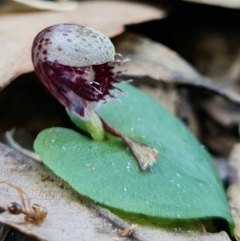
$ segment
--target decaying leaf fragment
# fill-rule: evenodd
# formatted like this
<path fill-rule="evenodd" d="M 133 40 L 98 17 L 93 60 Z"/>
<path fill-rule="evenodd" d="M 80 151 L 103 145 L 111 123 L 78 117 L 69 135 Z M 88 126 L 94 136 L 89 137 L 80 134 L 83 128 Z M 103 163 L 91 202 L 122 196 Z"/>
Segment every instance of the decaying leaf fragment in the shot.
<path fill-rule="evenodd" d="M 132 234 L 135 230 L 138 225 L 133 224 L 133 225 L 130 226 L 120 231 L 118 234 L 120 237 L 127 237 L 131 235 L 132 235 Z"/>

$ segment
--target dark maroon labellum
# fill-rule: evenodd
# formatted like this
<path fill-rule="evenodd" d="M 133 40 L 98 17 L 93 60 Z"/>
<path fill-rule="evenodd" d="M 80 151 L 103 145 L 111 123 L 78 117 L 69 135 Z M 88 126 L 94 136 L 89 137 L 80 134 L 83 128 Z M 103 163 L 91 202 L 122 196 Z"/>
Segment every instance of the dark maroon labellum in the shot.
<path fill-rule="evenodd" d="M 69 24 L 58 24 L 50 27 L 44 30 L 37 35 L 34 41 L 32 49 L 32 58 L 36 73 L 40 79 L 55 97 L 72 112 L 78 114 L 84 119 L 88 119 L 90 111 L 94 110 L 101 103 L 106 102 L 107 98 L 116 98 L 109 92 L 114 89 L 114 83 L 118 83 L 113 72 L 114 65 L 118 64 L 122 61 L 114 60 L 115 51 L 114 47 L 108 38 L 101 33 L 93 29 L 77 25 Z M 42 44 L 51 42 L 53 44 Z"/>

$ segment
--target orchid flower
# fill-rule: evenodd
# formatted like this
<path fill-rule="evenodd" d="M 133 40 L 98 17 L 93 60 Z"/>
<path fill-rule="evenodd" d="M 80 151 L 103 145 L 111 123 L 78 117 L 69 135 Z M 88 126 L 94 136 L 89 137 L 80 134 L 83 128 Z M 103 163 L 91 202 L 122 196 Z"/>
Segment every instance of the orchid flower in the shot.
<path fill-rule="evenodd" d="M 119 59 L 119 54 L 115 54 L 115 49 L 110 39 L 100 32 L 89 27 L 72 24 L 58 24 L 49 27 L 43 30 L 35 37 L 32 48 L 32 59 L 36 74 L 47 88 L 67 109 L 71 113 L 82 119 L 85 123 L 86 130 L 89 132 L 93 139 L 99 141 L 104 140 L 106 132 L 123 139 L 139 162 L 141 169 L 144 170 L 155 161 L 158 152 L 153 148 L 145 144 L 134 141 L 123 135 L 112 127 L 95 112 L 105 103 L 111 99 L 118 98 L 110 92 L 114 89 L 118 89 L 119 93 L 122 91 L 113 85 L 120 82 L 116 77 L 120 72 L 113 72 L 114 66 L 123 64 L 126 60 Z"/>

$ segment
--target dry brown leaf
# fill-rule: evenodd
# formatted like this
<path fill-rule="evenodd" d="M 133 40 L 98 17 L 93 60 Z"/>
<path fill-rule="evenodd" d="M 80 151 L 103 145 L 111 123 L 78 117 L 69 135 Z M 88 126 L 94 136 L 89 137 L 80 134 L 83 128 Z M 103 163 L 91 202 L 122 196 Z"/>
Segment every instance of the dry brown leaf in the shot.
<path fill-rule="evenodd" d="M 238 0 L 183 0 L 186 1 L 196 3 L 206 4 L 219 6 L 231 8 L 240 8 L 240 1 Z"/>
<path fill-rule="evenodd" d="M 204 139 L 204 143 L 210 150 L 218 155 L 225 157 L 228 157 L 233 147 L 238 141 L 238 139 L 231 134 L 223 131 L 220 131 L 217 127 L 216 129 L 215 124 L 211 123 L 207 123 L 208 127 L 208 132 L 210 133 L 207 133 L 205 138 Z"/>
<path fill-rule="evenodd" d="M 202 105 L 204 109 L 208 114 L 213 119 L 218 123 L 227 128 L 227 127 L 231 127 L 240 123 L 240 109 L 239 105 L 234 105 L 231 103 L 227 102 L 223 99 L 218 96 L 215 97 L 209 100 L 205 100 L 202 104 Z"/>
<path fill-rule="evenodd" d="M 178 54 L 167 47 L 159 43 L 152 41 L 145 37 L 136 34 L 130 33 L 125 33 L 113 39 L 117 52 L 121 53 L 125 57 L 131 60 L 119 68 L 119 69 L 128 71 L 122 74 L 125 74 L 128 76 L 137 76 L 139 77 L 148 76 L 151 78 L 158 80 L 162 80 L 168 82 L 176 82 L 176 81 L 188 83 L 195 81 L 196 84 L 200 84 L 202 79 L 200 75 L 196 71 L 193 67 L 192 67 L 178 55 Z"/>
<path fill-rule="evenodd" d="M 203 76 L 175 52 L 167 47 L 161 44 L 139 35 L 131 33 L 124 33 L 113 40 L 117 51 L 125 57 L 129 58 L 131 61 L 127 62 L 124 66 L 120 66 L 117 71 L 128 71 L 121 73 L 129 78 L 146 77 L 146 76 L 156 80 L 160 80 L 165 82 L 186 85 L 190 85 L 206 89 L 219 94 L 230 100 L 239 104 L 240 102 L 240 95 L 237 93 L 227 88 L 223 89 L 222 86 L 216 83 L 209 78 Z"/>
<path fill-rule="evenodd" d="M 77 8 L 78 6 L 78 2 L 73 1 L 63 2 L 56 2 L 41 0 L 8 0 L 1 4 L 0 13 L 2 14 L 17 13 L 21 13 L 25 12 L 26 13 L 30 11 L 42 10 L 57 11 L 71 11 Z"/>
<path fill-rule="evenodd" d="M 8 181 L 20 187 L 31 199 L 31 203 L 36 203 L 46 208 L 48 212 L 46 220 L 40 225 L 23 222 L 23 215 L 11 215 L 6 211 L 0 214 L 0 222 L 16 228 L 24 233 L 31 234 L 44 240 L 52 241 L 57 240 L 61 237 L 61 240 L 79 240 L 80 236 L 82 241 L 96 240 L 107 241 L 112 241 L 117 235 L 117 229 L 125 229 L 131 225 L 110 212 L 110 211 L 100 207 L 89 204 L 72 191 L 41 164 L 37 163 L 0 143 L 0 181 Z M 161 240 L 188 241 L 231 241 L 225 232 L 210 234 L 212 233 L 206 233 L 200 221 L 197 227 L 193 230 L 168 229 L 167 227 L 151 228 L 138 225 L 138 227 L 132 235 L 133 239 L 126 237 L 124 241 L 136 240 L 139 241 L 157 241 Z M 9 202 L 14 201 L 20 202 L 19 198 L 15 191 L 10 189 L 5 185 L 3 190 L 0 184 L 0 207 L 5 209 Z"/>
<path fill-rule="evenodd" d="M 137 23 L 150 20 L 163 18 L 166 14 L 160 9 L 144 4 L 120 1 L 89 1 L 79 3 L 79 7 L 75 11 L 63 13 L 40 12 L 24 14 L 15 14 L 0 16 L 0 45 L 5 46 L 0 49 L 1 62 L 0 60 L 0 88 L 3 88 L 15 78 L 21 74 L 28 72 L 33 71 L 33 67 L 31 61 L 31 54 L 30 54 L 32 42 L 38 32 L 50 25 L 65 22 L 73 23 L 90 26 L 102 32 L 108 36 L 112 37 L 123 32 L 124 30 L 124 25 Z"/>
<path fill-rule="evenodd" d="M 234 220 L 236 225 L 235 232 L 235 236 L 237 240 L 240 240 L 240 191 L 239 193 L 240 187 L 240 143 L 236 144 L 232 150 L 230 157 L 230 164 L 232 168 L 232 175 L 233 179 L 231 184 L 229 188 L 228 187 L 228 192 L 229 202 L 232 214 Z"/>
<path fill-rule="evenodd" d="M 240 75 L 240 50 L 239 45 L 235 44 L 235 38 L 237 44 L 240 40 L 240 37 L 237 32 L 233 31 L 230 35 L 227 30 L 221 30 L 216 26 L 214 27 L 210 27 L 202 30 L 198 30 L 198 36 L 194 45 L 195 46 L 193 50 L 194 60 L 193 60 L 196 67 L 201 73 L 203 73 L 218 82 L 221 83 L 223 88 L 230 87 L 237 83 Z M 232 13 L 229 11 L 229 15 Z"/>
<path fill-rule="evenodd" d="M 18 3 L 22 4 L 34 9 L 44 10 L 61 11 L 69 11 L 73 10 L 78 7 L 78 3 L 75 1 L 60 2 L 56 2 L 41 0 L 30 0 L 32 1 L 26 0 L 12 0 Z"/>

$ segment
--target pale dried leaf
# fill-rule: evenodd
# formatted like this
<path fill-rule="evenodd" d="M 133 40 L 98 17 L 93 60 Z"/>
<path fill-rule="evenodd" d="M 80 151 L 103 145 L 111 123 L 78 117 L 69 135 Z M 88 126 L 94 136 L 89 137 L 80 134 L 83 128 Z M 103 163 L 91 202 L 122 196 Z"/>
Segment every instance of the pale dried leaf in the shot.
<path fill-rule="evenodd" d="M 188 63 L 175 52 L 167 47 L 161 44 L 139 35 L 131 33 L 124 33 L 113 40 L 117 51 L 127 58 L 131 60 L 124 65 L 117 68 L 116 71 L 126 71 L 121 74 L 129 78 L 146 77 L 146 76 L 156 80 L 160 80 L 165 82 L 184 85 L 190 85 L 210 90 L 221 95 L 230 100 L 239 104 L 240 102 L 240 98 L 239 94 L 227 88 L 223 89 L 222 86 L 217 84 L 209 78 L 203 76 Z"/>
<path fill-rule="evenodd" d="M 214 5 L 223 7 L 234 8 L 240 8 L 240 1 L 238 0 L 183 0 L 186 1 L 196 3 L 205 4 Z"/>
<path fill-rule="evenodd" d="M 151 227 L 140 225 L 139 224 L 131 236 L 137 241 L 160 241 L 158 240 L 165 241 L 231 241 L 226 232 L 223 231 L 218 233 L 207 233 L 203 225 L 199 219 L 199 222 L 195 222 L 192 226 L 190 221 L 188 224 L 189 229 L 184 226 L 182 230 L 181 227 L 170 227 L 163 223 L 161 223 L 162 227 Z M 115 225 L 122 228 L 120 229 L 126 229 L 131 225 L 125 221 L 119 218 L 108 210 L 101 208 L 96 208 L 97 212 L 104 217 L 109 220 Z M 115 239 L 117 241 L 119 241 L 123 239 Z"/>
<path fill-rule="evenodd" d="M 70 11 L 75 9 L 78 7 L 78 3 L 75 1 L 60 2 L 56 2 L 41 0 L 30 0 L 32 1 L 26 0 L 12 0 L 18 3 L 22 4 L 35 9 L 47 10 L 58 11 Z"/>
<path fill-rule="evenodd" d="M 235 236 L 237 240 L 240 240 L 240 191 L 239 193 L 240 187 L 240 145 L 239 143 L 234 146 L 234 147 L 231 153 L 230 158 L 230 164 L 232 168 L 232 174 L 233 178 L 232 183 L 231 182 L 229 189 L 228 187 L 228 192 L 229 202 L 232 214 L 234 220 L 236 225 L 235 232 Z"/>
<path fill-rule="evenodd" d="M 171 233 L 167 230 L 162 229 L 160 233 L 157 229 L 142 227 L 138 227 L 138 230 L 144 235 L 150 239 L 145 240 L 148 241 L 160 241 L 158 240 L 165 241 L 231 241 L 226 232 L 223 231 L 218 233 L 210 233 L 192 232 L 189 230 L 184 232 L 176 228 L 176 230 L 172 232 Z"/>
<path fill-rule="evenodd" d="M 163 18 L 165 14 L 161 9 L 155 8 L 149 5 L 137 3 L 120 1 L 89 1 L 79 3 L 79 7 L 75 10 L 71 12 L 58 13 L 56 12 L 39 12 L 24 14 L 15 14 L 0 16 L 0 45 L 5 47 L 0 49 L 0 54 L 1 58 L 0 65 L 0 88 L 5 87 L 8 83 L 21 74 L 28 72 L 33 71 L 33 68 L 31 60 L 31 48 L 34 37 L 43 29 L 51 25 L 64 22 L 68 22 L 92 27 L 102 32 L 109 37 L 112 37 L 123 32 L 124 30 L 124 25 L 137 23 L 150 20 Z"/>

